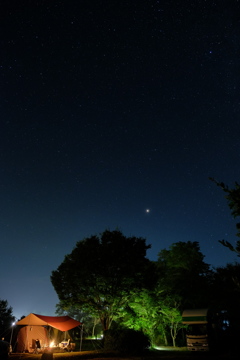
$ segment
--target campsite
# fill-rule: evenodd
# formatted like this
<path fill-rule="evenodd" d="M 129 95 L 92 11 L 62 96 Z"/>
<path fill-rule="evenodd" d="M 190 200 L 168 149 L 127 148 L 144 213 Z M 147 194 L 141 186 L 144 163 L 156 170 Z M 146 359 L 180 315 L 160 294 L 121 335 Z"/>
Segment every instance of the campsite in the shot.
<path fill-rule="evenodd" d="M 219 349 L 218 353 L 204 352 L 191 352 L 184 348 L 175 348 L 174 351 L 172 347 L 152 350 L 148 350 L 143 354 L 133 354 L 105 351 L 93 346 L 95 341 L 79 339 L 80 348 L 75 346 L 74 340 L 70 331 L 77 328 L 81 337 L 82 324 L 68 316 L 44 316 L 31 313 L 16 323 L 16 333 L 14 334 L 13 351 L 8 358 L 15 360 L 36 360 L 41 359 L 44 352 L 49 352 L 53 353 L 53 359 L 66 360 L 96 359 L 101 360 L 107 360 L 111 359 L 116 360 L 188 360 L 195 358 L 198 360 L 216 360 L 220 359 L 225 360 L 233 360 L 237 359 L 237 355 L 228 353 L 224 354 Z M 40 345 L 38 349 L 38 344 Z"/>

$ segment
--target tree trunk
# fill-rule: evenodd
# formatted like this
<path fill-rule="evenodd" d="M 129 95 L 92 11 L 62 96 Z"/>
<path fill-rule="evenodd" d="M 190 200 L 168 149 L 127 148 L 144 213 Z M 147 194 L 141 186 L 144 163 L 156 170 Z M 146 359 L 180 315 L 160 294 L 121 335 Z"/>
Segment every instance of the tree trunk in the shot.
<path fill-rule="evenodd" d="M 103 330 L 103 332 L 109 329 L 111 325 L 112 320 L 108 315 L 104 315 L 100 318 Z"/>
<path fill-rule="evenodd" d="M 172 324 L 170 332 L 171 332 L 172 341 L 173 343 L 173 347 L 176 347 L 176 329 L 174 324 Z"/>
<path fill-rule="evenodd" d="M 166 347 L 168 344 L 168 342 L 165 330 L 163 328 L 163 334 L 165 345 Z"/>
<path fill-rule="evenodd" d="M 99 320 L 95 317 L 94 319 L 92 331 L 92 337 L 95 337 L 95 329 L 97 324 Z"/>

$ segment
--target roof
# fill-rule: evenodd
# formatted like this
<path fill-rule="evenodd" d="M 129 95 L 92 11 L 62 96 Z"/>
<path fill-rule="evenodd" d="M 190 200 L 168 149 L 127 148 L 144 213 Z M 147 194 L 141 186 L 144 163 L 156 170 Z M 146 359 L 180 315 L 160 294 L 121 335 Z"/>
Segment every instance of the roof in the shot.
<path fill-rule="evenodd" d="M 185 324 L 205 324 L 208 322 L 207 318 L 209 309 L 205 308 L 207 309 L 192 309 L 184 310 L 182 314 L 182 323 Z"/>
<path fill-rule="evenodd" d="M 32 326 L 36 325 L 47 326 L 47 325 L 62 331 L 67 331 L 80 325 L 82 324 L 78 321 L 68 316 L 60 316 L 56 317 L 52 316 L 45 316 L 32 313 L 27 316 L 16 323 L 16 325 L 30 325 Z"/>

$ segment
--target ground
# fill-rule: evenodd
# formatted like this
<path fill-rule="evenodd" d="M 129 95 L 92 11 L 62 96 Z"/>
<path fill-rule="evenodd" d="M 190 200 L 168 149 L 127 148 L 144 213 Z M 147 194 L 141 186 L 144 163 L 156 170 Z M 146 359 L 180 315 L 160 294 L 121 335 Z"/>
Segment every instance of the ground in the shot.
<path fill-rule="evenodd" d="M 222 354 L 200 353 L 193 353 L 186 351 L 162 351 L 158 351 L 150 352 L 141 356 L 125 356 L 117 354 L 98 351 L 88 351 L 65 353 L 53 353 L 53 360 L 193 360 L 191 359 L 200 360 L 235 360 L 239 359 L 239 355 Z M 42 355 L 30 354 L 10 354 L 10 360 L 41 360 Z"/>

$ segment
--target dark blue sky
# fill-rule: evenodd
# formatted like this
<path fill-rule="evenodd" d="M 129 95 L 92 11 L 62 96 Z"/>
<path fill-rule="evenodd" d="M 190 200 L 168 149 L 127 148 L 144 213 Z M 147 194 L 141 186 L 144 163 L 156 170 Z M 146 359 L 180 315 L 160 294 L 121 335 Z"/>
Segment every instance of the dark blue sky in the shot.
<path fill-rule="evenodd" d="M 206 262 L 215 267 L 237 260 L 235 255 L 218 243 L 220 239 L 236 242 L 235 221 L 231 215 L 222 191 L 207 178 L 211 176 L 231 186 L 239 179 L 240 132 L 239 127 L 240 100 L 239 96 L 240 74 L 240 5 L 238 1 L 180 1 L 175 0 L 89 1 L 9 1 L 1 4 L 0 101 L 1 116 L 0 125 L 0 200 L 0 239 L 2 251 L 0 266 L 0 298 L 8 300 L 15 316 L 27 315 L 31 312 L 46 315 L 54 315 L 57 297 L 50 281 L 51 271 L 56 269 L 78 241 L 91 235 L 118 228 L 125 234 L 145 237 L 148 244 L 153 244 L 147 256 L 155 261 L 159 251 L 178 241 L 198 241 Z"/>

